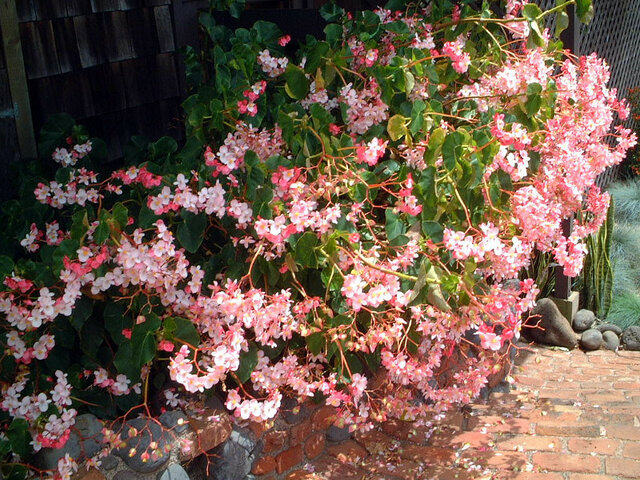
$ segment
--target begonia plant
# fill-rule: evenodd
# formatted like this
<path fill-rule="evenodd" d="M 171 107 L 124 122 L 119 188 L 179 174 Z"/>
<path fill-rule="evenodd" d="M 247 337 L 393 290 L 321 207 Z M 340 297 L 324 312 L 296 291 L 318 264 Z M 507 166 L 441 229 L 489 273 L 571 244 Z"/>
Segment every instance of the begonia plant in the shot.
<path fill-rule="evenodd" d="M 474 398 L 503 363 L 519 334 L 521 317 L 534 303 L 537 291 L 534 281 L 522 276 L 535 251 L 550 252 L 569 277 L 581 270 L 586 237 L 600 228 L 610 199 L 594 185 L 597 175 L 621 161 L 636 139 L 623 127 L 612 128 L 616 115 L 624 119 L 629 112 L 608 86 L 608 66 L 594 55 L 575 58 L 541 25 L 553 13 L 559 30 L 567 26 L 566 6 L 574 4 L 581 20 L 592 16 L 590 1 L 562 1 L 549 13 L 521 0 L 509 0 L 502 15 L 492 13 L 487 2 L 432 2 L 351 14 L 331 5 L 321 11 L 327 23 L 323 40 L 308 36 L 296 50 L 276 25 L 265 22 L 231 32 L 205 13 L 200 20 L 211 41 L 202 55 L 186 55 L 194 92 L 184 103 L 188 139 L 181 149 L 168 137 L 151 144 L 136 136 L 126 152 L 127 167 L 111 172 L 100 162 L 103 146 L 63 116 L 48 123 L 40 152 L 59 165 L 54 179 L 24 180 L 21 199 L 4 206 L 5 224 L 15 243 L 6 242 L 0 267 L 4 282 L 0 295 L 2 370 L 0 453 L 5 456 L 4 476 L 39 473 L 27 463 L 33 450 L 64 445 L 78 411 L 87 410 L 107 418 L 150 412 L 150 394 L 173 381 L 186 393 L 216 391 L 239 421 L 268 421 L 276 416 L 284 394 L 303 401 L 312 397 L 337 407 L 345 424 L 361 429 L 390 417 L 412 420 Z M 54 478 L 69 478 L 75 459 L 62 458 Z M 575 215 L 573 235 L 563 237 L 561 220 Z M 118 445 L 118 436 L 105 429 L 105 450 Z M 32 179 L 49 167 L 39 165 L 24 175 Z M 175 390 L 164 397 L 175 406 Z"/>

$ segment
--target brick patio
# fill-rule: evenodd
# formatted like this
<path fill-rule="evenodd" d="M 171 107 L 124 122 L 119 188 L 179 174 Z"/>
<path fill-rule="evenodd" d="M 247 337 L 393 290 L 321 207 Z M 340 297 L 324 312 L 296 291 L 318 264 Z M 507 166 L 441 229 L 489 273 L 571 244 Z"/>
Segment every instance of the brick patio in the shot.
<path fill-rule="evenodd" d="M 356 436 L 354 440 L 328 446 L 326 453 L 305 470 L 298 470 L 288 475 L 286 480 L 383 480 L 441 479 L 480 480 L 622 480 L 640 478 L 640 352 L 621 352 L 599 351 L 587 353 L 577 350 L 570 352 L 522 345 L 512 375 L 516 381 L 511 393 L 493 393 L 487 400 L 474 403 L 471 410 L 450 412 L 441 418 L 434 418 L 432 425 L 419 427 L 407 422 L 388 422 L 379 429 Z"/>

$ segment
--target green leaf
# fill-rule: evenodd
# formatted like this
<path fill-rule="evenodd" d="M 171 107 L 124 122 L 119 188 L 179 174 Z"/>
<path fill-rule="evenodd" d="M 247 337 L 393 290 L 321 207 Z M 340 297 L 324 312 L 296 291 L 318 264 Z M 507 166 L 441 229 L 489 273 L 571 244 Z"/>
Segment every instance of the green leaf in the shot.
<path fill-rule="evenodd" d="M 559 37 L 562 32 L 569 26 L 569 17 L 566 11 L 562 10 L 557 13 L 555 31 L 554 36 Z"/>
<path fill-rule="evenodd" d="M 323 332 L 316 332 L 306 337 L 305 336 L 306 343 L 310 351 L 313 355 L 317 355 L 324 351 L 326 344 L 326 340 L 325 336 Z"/>
<path fill-rule="evenodd" d="M 411 33 L 410 29 L 406 23 L 400 20 L 395 21 L 391 22 L 384 25 L 384 28 L 387 30 L 397 34 L 407 34 Z"/>
<path fill-rule="evenodd" d="M 74 213 L 73 217 L 73 222 L 70 230 L 71 238 L 75 240 L 80 241 L 89 229 L 89 225 L 87 212 L 84 208 Z"/>
<path fill-rule="evenodd" d="M 441 224 L 437 222 L 431 221 L 422 221 L 422 230 L 424 234 L 430 238 L 433 242 L 438 243 L 443 242 L 443 228 Z"/>
<path fill-rule="evenodd" d="M 404 234 L 406 231 L 405 224 L 401 220 L 399 215 L 393 212 L 392 208 L 387 208 L 385 211 L 385 230 L 387 234 L 388 239 L 392 240 L 397 237 Z"/>
<path fill-rule="evenodd" d="M 126 315 L 126 309 L 123 305 L 111 302 L 108 302 L 105 307 L 102 315 L 104 319 L 104 324 L 112 339 L 118 344 L 123 343 L 126 339 L 121 333 L 123 329 L 132 327 L 132 319 Z"/>
<path fill-rule="evenodd" d="M 128 210 L 122 203 L 118 202 L 113 206 L 112 211 L 112 215 L 113 219 L 117 221 L 122 229 L 123 228 L 126 227 L 129 219 Z"/>
<path fill-rule="evenodd" d="M 299 100 L 304 99 L 307 95 L 309 91 L 309 87 L 310 83 L 302 69 L 292 63 L 289 63 L 285 72 L 284 77 L 286 81 L 286 87 L 285 89 L 288 95 L 293 98 Z"/>
<path fill-rule="evenodd" d="M 72 129 L 75 124 L 75 120 L 66 113 L 51 115 L 41 129 L 38 144 L 38 148 L 41 158 L 45 159 L 49 159 L 56 147 L 65 143 L 64 140 L 70 134 Z"/>
<path fill-rule="evenodd" d="M 251 374 L 255 368 L 258 362 L 258 347 L 252 343 L 249 347 L 249 351 L 241 353 L 239 360 L 239 366 L 236 372 L 236 374 L 241 383 L 245 383 L 251 378 Z"/>
<path fill-rule="evenodd" d="M 425 153 L 425 161 L 431 165 L 437 159 L 440 154 L 445 138 L 446 134 L 444 130 L 440 128 L 436 128 L 431 134 L 429 140 L 427 151 Z"/>
<path fill-rule="evenodd" d="M 164 322 L 165 333 L 169 335 L 169 339 L 176 339 L 194 347 L 198 346 L 200 340 L 200 336 L 194 324 L 190 321 L 184 318 L 178 317 L 167 317 Z"/>
<path fill-rule="evenodd" d="M 387 131 L 393 141 L 395 141 L 407 134 L 407 130 L 406 125 L 408 119 L 402 115 L 396 114 L 389 119 L 387 126 Z"/>
<path fill-rule="evenodd" d="M 533 3 L 528 3 L 530 4 L 525 5 L 523 9 L 523 16 L 530 22 L 534 22 L 542 13 L 542 12 L 539 6 Z"/>
<path fill-rule="evenodd" d="M 253 27 L 257 34 L 257 41 L 261 43 L 268 44 L 275 44 L 279 39 L 282 35 L 280 28 L 274 23 L 261 20 L 258 20 Z"/>
<path fill-rule="evenodd" d="M 11 275 L 15 267 L 13 260 L 9 257 L 4 255 L 0 255 L 0 280 L 7 276 Z"/>
<path fill-rule="evenodd" d="M 87 297 L 83 296 L 77 301 L 73 310 L 73 314 L 70 318 L 70 322 L 77 331 L 80 332 L 83 326 L 86 321 L 90 316 L 93 310 L 93 301 Z"/>
<path fill-rule="evenodd" d="M 100 245 L 104 244 L 107 239 L 109 238 L 110 232 L 108 221 L 105 219 L 101 220 L 99 224 L 95 230 L 93 236 L 95 242 Z"/>
<path fill-rule="evenodd" d="M 14 418 L 11 423 L 6 433 L 7 436 L 11 445 L 11 450 L 24 458 L 28 457 L 31 451 L 30 443 L 31 441 L 31 436 L 29 432 L 29 425 L 26 420 L 18 418 Z"/>
<path fill-rule="evenodd" d="M 321 17 L 327 22 L 334 22 L 339 20 L 344 15 L 345 11 L 339 6 L 335 2 L 331 1 L 332 2 L 326 2 L 319 10 Z"/>
<path fill-rule="evenodd" d="M 456 166 L 457 163 L 462 156 L 462 148 L 464 137 L 461 133 L 456 131 L 451 133 L 446 136 L 442 149 L 444 166 L 448 171 L 452 171 Z"/>
<path fill-rule="evenodd" d="M 594 10 L 593 5 L 591 0 L 576 0 L 576 14 L 580 22 L 586 24 L 590 23 L 594 16 Z"/>
<path fill-rule="evenodd" d="M 334 44 L 338 42 L 342 38 L 343 32 L 342 26 L 332 23 L 325 27 L 324 31 L 326 40 L 329 44 Z"/>
<path fill-rule="evenodd" d="M 204 233 L 206 229 L 208 222 L 206 214 L 202 213 L 196 215 L 190 212 L 184 211 L 180 213 L 183 218 L 183 222 L 179 224 L 176 234 L 176 236 L 181 245 L 190 253 L 196 253 L 201 245 L 204 238 Z"/>
<path fill-rule="evenodd" d="M 315 249 L 318 244 L 318 239 L 315 233 L 309 232 L 305 232 L 296 243 L 294 251 L 294 257 L 297 263 L 304 267 L 316 268 L 318 264 L 317 254 Z"/>

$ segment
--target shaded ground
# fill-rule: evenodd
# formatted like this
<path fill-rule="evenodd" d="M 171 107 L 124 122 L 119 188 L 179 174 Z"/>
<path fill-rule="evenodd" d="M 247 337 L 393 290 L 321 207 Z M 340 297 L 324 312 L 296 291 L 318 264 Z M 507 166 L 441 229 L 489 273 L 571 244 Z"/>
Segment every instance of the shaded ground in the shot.
<path fill-rule="evenodd" d="M 622 352 L 598 351 L 587 354 L 578 350 L 570 352 L 537 347 L 523 347 L 518 356 L 513 373 L 515 383 L 511 393 L 494 393 L 486 400 L 473 404 L 471 410 L 452 412 L 435 419 L 430 427 L 419 427 L 407 422 L 388 422 L 378 429 L 344 442 L 330 445 L 326 453 L 306 469 L 289 474 L 287 480 L 383 480 L 457 479 L 464 480 L 605 480 L 640 479 L 640 352 Z"/>

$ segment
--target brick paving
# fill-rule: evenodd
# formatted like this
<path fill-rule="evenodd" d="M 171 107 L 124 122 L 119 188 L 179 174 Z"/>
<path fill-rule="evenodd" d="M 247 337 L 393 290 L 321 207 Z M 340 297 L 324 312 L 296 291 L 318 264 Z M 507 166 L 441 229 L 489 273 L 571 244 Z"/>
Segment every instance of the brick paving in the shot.
<path fill-rule="evenodd" d="M 329 444 L 325 453 L 305 469 L 295 471 L 287 476 L 287 480 L 456 480 L 621 480 L 640 479 L 640 352 L 622 352 L 599 351 L 587 353 L 577 350 L 571 352 L 523 345 L 519 352 L 512 374 L 515 381 L 510 393 L 492 393 L 487 400 L 474 402 L 472 408 L 448 413 L 434 418 L 430 426 L 418 426 L 409 422 L 391 421 L 372 431 L 341 443 Z"/>

